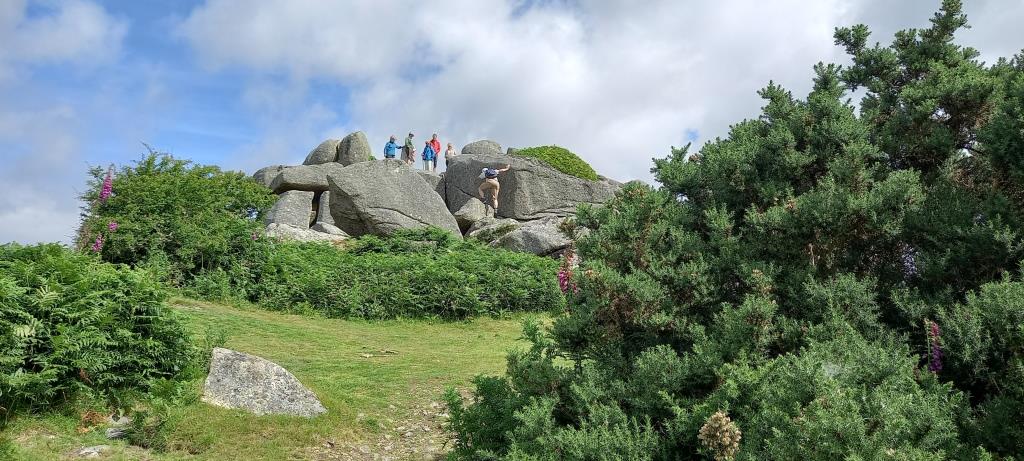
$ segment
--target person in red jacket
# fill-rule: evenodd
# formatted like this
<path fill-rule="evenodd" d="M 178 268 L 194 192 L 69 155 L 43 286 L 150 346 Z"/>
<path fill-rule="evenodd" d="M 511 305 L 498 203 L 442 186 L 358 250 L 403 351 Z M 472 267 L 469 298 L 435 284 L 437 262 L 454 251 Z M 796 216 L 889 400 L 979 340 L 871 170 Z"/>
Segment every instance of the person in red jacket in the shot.
<path fill-rule="evenodd" d="M 429 142 L 434 151 L 435 155 L 432 160 L 432 171 L 436 171 L 437 163 L 437 158 L 441 152 L 441 144 L 436 133 L 434 133 L 430 142 Z"/>

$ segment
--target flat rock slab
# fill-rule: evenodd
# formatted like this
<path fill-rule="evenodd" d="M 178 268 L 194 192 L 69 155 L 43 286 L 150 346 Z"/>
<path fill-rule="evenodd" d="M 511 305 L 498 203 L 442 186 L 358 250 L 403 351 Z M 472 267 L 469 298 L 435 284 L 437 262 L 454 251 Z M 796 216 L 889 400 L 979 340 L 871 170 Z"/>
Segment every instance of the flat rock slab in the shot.
<path fill-rule="evenodd" d="M 295 166 L 283 168 L 271 182 L 270 187 L 274 192 L 280 194 L 289 191 L 303 191 L 320 192 L 328 190 L 327 175 L 344 167 L 341 164 L 334 162 L 320 164 Z"/>
<path fill-rule="evenodd" d="M 314 242 L 318 241 L 329 242 L 342 242 L 349 238 L 343 231 L 332 225 L 320 223 L 316 224 L 313 228 L 301 228 L 285 224 L 273 223 L 266 227 L 266 236 L 280 240 L 287 240 L 303 242 Z"/>
<path fill-rule="evenodd" d="M 287 415 L 311 417 L 327 412 L 312 391 L 305 387 L 288 371 L 276 364 L 259 357 L 223 348 L 215 348 L 212 353 L 210 372 L 205 382 L 202 400 L 210 404 L 226 408 L 246 410 L 257 415 Z"/>

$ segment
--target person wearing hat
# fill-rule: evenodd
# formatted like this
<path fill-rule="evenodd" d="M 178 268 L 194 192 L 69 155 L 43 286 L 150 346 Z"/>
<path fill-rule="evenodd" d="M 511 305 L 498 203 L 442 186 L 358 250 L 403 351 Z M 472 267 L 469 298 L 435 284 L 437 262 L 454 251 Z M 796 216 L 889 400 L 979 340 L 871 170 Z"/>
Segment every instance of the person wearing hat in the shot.
<path fill-rule="evenodd" d="M 431 141 L 426 141 L 425 146 L 422 152 L 423 167 L 424 171 L 433 171 L 433 163 L 436 159 L 436 152 Z"/>
<path fill-rule="evenodd" d="M 398 144 L 396 142 L 396 138 L 393 134 L 389 140 L 386 144 L 384 148 L 384 157 L 387 159 L 394 159 L 399 148 Z"/>
<path fill-rule="evenodd" d="M 414 133 L 410 132 L 405 140 L 404 146 L 402 148 L 402 158 L 407 164 L 411 165 L 414 163 L 415 149 L 413 142 Z"/>

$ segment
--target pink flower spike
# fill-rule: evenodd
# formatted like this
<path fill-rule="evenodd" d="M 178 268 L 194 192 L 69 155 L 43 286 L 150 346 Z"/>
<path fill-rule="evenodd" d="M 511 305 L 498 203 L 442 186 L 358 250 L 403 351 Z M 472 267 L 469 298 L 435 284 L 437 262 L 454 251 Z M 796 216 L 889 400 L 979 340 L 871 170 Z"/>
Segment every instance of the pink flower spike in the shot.
<path fill-rule="evenodd" d="M 99 197 L 100 200 L 105 202 L 112 194 L 112 167 L 108 169 L 108 170 L 105 178 L 103 182 L 101 191 Z"/>
<path fill-rule="evenodd" d="M 119 225 L 116 221 L 111 221 L 108 225 L 108 229 L 110 232 L 114 232 L 118 229 Z"/>
<path fill-rule="evenodd" d="M 103 240 L 102 236 L 98 237 L 97 237 L 94 243 L 91 248 L 93 252 L 97 252 L 97 253 L 101 251 L 103 246 Z"/>

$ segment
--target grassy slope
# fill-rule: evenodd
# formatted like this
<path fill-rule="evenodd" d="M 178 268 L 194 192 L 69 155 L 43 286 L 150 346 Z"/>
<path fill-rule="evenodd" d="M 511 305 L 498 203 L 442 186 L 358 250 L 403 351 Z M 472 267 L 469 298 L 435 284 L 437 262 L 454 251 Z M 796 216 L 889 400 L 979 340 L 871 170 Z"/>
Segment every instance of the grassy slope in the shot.
<path fill-rule="evenodd" d="M 314 391 L 329 410 L 326 415 L 312 420 L 284 417 L 260 417 L 198 403 L 179 409 L 184 417 L 173 433 L 172 444 L 181 447 L 203 447 L 202 452 L 194 455 L 181 451 L 158 455 L 104 439 L 101 428 L 85 434 L 76 434 L 77 418 L 57 416 L 17 420 L 9 433 L 20 448 L 19 459 L 48 460 L 61 458 L 79 447 L 110 443 L 113 449 L 105 459 L 194 459 L 198 460 L 334 458 L 321 452 L 326 442 L 373 445 L 373 441 L 388 437 L 408 419 L 408 414 L 421 412 L 424 405 L 437 400 L 445 385 L 464 386 L 477 374 L 502 374 L 506 351 L 515 345 L 520 335 L 520 319 L 480 319 L 468 322 L 395 321 L 373 322 L 313 318 L 237 308 L 180 299 L 173 303 L 200 336 L 209 325 L 224 329 L 229 336 L 226 347 L 262 356 L 283 366 Z M 430 437 L 444 439 L 438 432 Z"/>

